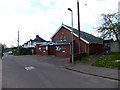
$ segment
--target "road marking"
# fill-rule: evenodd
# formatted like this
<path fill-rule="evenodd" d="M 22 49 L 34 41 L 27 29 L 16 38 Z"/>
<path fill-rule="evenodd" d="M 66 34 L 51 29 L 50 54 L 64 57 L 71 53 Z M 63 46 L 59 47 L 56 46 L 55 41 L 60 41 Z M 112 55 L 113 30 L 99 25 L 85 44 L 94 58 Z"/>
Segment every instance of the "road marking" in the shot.
<path fill-rule="evenodd" d="M 24 68 L 27 70 L 32 70 L 36 68 L 32 66 L 31 66 L 27 67 Z"/>

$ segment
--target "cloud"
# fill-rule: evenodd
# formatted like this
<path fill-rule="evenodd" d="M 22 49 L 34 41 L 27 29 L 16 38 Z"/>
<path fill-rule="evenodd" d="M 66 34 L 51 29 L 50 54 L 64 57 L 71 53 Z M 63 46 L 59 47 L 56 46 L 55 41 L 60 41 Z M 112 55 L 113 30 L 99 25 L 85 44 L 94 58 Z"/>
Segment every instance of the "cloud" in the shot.
<path fill-rule="evenodd" d="M 34 39 L 36 34 L 37 34 L 41 37 L 47 40 L 50 40 L 50 38 L 54 33 L 60 26 L 63 23 L 71 26 L 71 16 L 70 11 L 67 10 L 67 8 L 71 8 L 73 11 L 74 17 L 74 27 L 77 28 L 77 0 L 0 0 L 0 42 L 5 43 L 10 47 L 13 40 L 13 45 L 17 46 L 17 32 L 19 29 L 20 33 L 20 44 L 22 44 L 29 40 L 30 39 Z M 100 16 L 100 14 L 105 13 L 113 12 L 117 11 L 118 5 L 117 7 L 118 3 L 119 0 L 79 0 L 80 2 L 80 16 L 81 28 L 82 30 L 92 34 L 96 35 L 96 33 L 94 29 L 93 31 L 93 27 L 97 25 L 97 21 L 99 20 Z M 86 2 L 86 6 L 85 4 Z"/>

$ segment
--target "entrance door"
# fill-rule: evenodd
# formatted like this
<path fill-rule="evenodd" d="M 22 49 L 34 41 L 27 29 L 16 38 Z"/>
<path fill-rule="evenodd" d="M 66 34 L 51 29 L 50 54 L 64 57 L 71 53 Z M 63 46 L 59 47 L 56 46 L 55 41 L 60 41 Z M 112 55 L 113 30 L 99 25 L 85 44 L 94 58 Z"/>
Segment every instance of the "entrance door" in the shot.
<path fill-rule="evenodd" d="M 55 46 L 51 45 L 49 46 L 48 47 L 48 55 L 55 55 Z"/>

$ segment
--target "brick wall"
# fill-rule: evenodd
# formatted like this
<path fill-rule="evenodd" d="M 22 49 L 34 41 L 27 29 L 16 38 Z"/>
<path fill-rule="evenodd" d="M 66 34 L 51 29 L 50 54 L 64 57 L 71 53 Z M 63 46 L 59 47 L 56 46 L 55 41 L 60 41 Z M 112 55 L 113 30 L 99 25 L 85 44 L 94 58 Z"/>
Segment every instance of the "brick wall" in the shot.
<path fill-rule="evenodd" d="M 40 44 L 37 44 L 36 47 L 36 55 L 42 55 L 43 56 L 48 55 L 48 50 L 46 50 L 46 46 L 40 46 Z"/>
<path fill-rule="evenodd" d="M 69 44 L 67 45 L 56 45 L 58 46 L 62 49 L 60 51 L 56 51 L 56 56 L 63 57 L 70 57 L 70 45 Z"/>

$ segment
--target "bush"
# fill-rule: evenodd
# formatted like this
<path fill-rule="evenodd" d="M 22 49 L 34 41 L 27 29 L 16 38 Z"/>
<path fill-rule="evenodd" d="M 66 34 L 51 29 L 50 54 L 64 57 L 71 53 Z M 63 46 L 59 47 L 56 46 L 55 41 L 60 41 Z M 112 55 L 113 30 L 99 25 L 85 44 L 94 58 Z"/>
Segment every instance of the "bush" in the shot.
<path fill-rule="evenodd" d="M 13 52 L 14 55 L 31 55 L 32 53 L 31 54 L 31 49 L 35 49 L 33 48 L 19 48 L 19 51 L 18 49 L 14 49 Z"/>
<path fill-rule="evenodd" d="M 17 48 L 13 48 L 12 53 L 13 51 L 13 55 L 18 55 L 18 51 Z"/>

